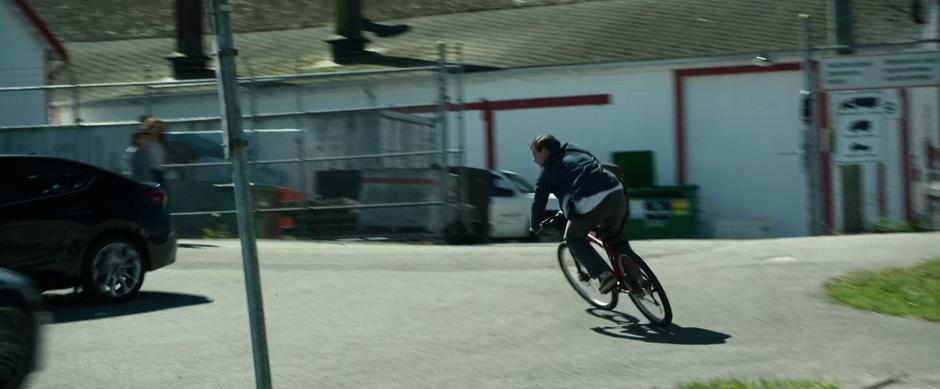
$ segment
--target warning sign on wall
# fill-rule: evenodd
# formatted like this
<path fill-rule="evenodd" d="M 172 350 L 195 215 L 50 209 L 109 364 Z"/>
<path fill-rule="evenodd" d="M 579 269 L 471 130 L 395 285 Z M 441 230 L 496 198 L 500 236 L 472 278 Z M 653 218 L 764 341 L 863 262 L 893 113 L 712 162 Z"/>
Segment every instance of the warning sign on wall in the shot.
<path fill-rule="evenodd" d="M 874 162 L 885 160 L 885 146 L 886 134 L 897 132 L 897 103 L 880 92 L 865 92 L 863 93 L 837 93 L 833 95 L 835 104 L 834 111 L 836 131 L 836 161 L 843 163 Z"/>
<path fill-rule="evenodd" d="M 940 52 L 926 52 L 868 56 L 843 56 L 826 58 L 822 59 L 821 84 L 823 90 L 883 88 L 936 85 L 940 84 Z"/>

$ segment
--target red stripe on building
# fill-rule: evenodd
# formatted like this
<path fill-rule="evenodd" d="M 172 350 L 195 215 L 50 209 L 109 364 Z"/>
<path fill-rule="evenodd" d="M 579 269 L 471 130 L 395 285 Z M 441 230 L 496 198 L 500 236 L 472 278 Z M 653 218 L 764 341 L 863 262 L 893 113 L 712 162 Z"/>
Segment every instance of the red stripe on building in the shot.
<path fill-rule="evenodd" d="M 555 97 L 533 98 L 490 101 L 486 100 L 464 104 L 463 110 L 509 110 L 532 109 L 566 107 L 590 105 L 608 105 L 612 102 L 609 94 L 596 94 L 594 95 L 580 95 Z M 420 105 L 398 108 L 395 110 L 405 113 L 432 113 L 438 111 L 438 105 Z M 455 104 L 449 104 L 447 107 L 449 111 L 455 111 L 459 109 L 459 106 Z"/>
<path fill-rule="evenodd" d="M 611 105 L 611 96 L 607 94 L 596 94 L 594 95 L 583 95 L 552 97 L 518 99 L 491 101 L 483 100 L 478 102 L 468 103 L 463 106 L 464 110 L 481 110 L 485 124 L 485 136 L 487 169 L 496 169 L 496 134 L 495 111 L 508 110 L 537 109 L 597 105 Z M 438 105 L 420 105 L 415 106 L 396 108 L 397 111 L 405 113 L 434 113 L 439 109 Z M 453 111 L 459 109 L 459 105 L 449 104 L 446 109 Z"/>

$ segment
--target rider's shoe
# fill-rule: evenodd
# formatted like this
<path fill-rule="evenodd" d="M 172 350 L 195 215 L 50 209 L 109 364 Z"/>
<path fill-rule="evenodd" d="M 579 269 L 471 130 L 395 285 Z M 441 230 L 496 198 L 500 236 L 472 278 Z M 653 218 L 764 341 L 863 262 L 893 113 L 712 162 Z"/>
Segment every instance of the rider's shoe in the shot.
<path fill-rule="evenodd" d="M 611 292 L 617 285 L 617 281 L 615 277 L 609 272 L 605 272 L 599 276 L 598 279 L 600 283 L 599 291 L 603 294 Z"/>

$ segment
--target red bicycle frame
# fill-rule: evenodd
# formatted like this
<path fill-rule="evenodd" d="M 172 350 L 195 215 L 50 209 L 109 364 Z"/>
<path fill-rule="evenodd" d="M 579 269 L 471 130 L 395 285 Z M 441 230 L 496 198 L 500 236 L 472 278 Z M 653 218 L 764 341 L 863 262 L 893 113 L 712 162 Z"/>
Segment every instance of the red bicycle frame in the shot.
<path fill-rule="evenodd" d="M 614 260 L 614 254 L 613 249 L 610 245 L 598 238 L 594 232 L 590 232 L 587 237 L 588 241 L 598 244 L 604 248 L 609 262 L 612 268 L 614 276 L 618 279 L 620 289 L 628 293 L 632 292 L 623 276 L 624 273 L 621 269 L 619 261 Z"/>

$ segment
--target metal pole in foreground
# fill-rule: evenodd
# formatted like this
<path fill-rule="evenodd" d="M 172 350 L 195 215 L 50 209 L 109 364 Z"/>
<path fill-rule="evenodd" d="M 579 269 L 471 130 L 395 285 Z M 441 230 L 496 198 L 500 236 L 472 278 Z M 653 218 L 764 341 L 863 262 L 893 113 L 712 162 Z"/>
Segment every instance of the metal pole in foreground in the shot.
<path fill-rule="evenodd" d="M 150 85 L 144 85 L 145 99 L 145 106 L 144 113 L 148 116 L 153 115 L 153 105 L 151 93 L 151 89 Z M 151 71 L 152 69 L 150 65 L 145 65 L 145 80 L 150 81 L 152 76 Z"/>
<path fill-rule="evenodd" d="M 82 121 L 81 116 L 81 105 L 80 88 L 75 86 L 72 90 L 72 108 L 73 122 L 76 124 L 81 124 Z M 70 81 L 73 85 L 77 85 L 77 79 L 75 75 L 74 67 L 69 67 L 69 73 Z"/>
<path fill-rule="evenodd" d="M 814 236 L 822 233 L 820 221 L 821 212 L 819 162 L 819 129 L 817 105 L 817 95 L 812 56 L 811 25 L 810 15 L 800 13 L 800 46 L 802 57 L 802 70 L 804 78 L 803 88 L 808 100 L 807 125 L 804 138 L 804 149 L 805 165 L 808 182 L 808 192 L 809 226 L 810 234 Z"/>
<path fill-rule="evenodd" d="M 450 202 L 449 186 L 450 176 L 448 167 L 449 163 L 448 142 L 448 137 L 449 133 L 447 111 L 448 107 L 447 84 L 447 69 L 446 65 L 447 55 L 445 42 L 439 40 L 438 45 L 438 61 L 439 65 L 438 74 L 438 107 L 436 115 L 437 124 L 437 128 L 439 132 L 441 175 L 441 201 L 446 204 L 442 208 L 440 214 L 441 223 L 440 225 L 442 233 L 446 233 L 446 229 L 451 219 L 449 206 Z"/>
<path fill-rule="evenodd" d="M 256 389 L 268 389 L 272 388 L 267 344 L 261 284 L 253 219 L 250 186 L 247 175 L 246 158 L 247 143 L 243 136 L 236 70 L 235 57 L 237 53 L 234 47 L 230 16 L 232 8 L 228 0 L 210 0 L 208 14 L 213 18 L 217 42 L 217 73 L 223 126 L 225 130 L 226 149 L 233 164 L 233 178 L 239 235 L 241 243 L 255 373 Z"/>
<path fill-rule="evenodd" d="M 934 39 L 940 40 L 940 0 L 936 0 L 934 6 L 935 15 L 934 24 L 936 35 L 935 33 Z M 935 49 L 940 50 L 940 41 L 938 41 L 936 45 L 935 44 Z"/>
<path fill-rule="evenodd" d="M 456 79 L 457 121 L 457 143 L 459 151 L 458 160 L 455 164 L 458 168 L 458 179 L 456 205 L 457 215 L 457 221 L 467 229 L 466 233 L 470 235 L 474 235 L 476 231 L 471 226 L 464 206 L 467 201 L 468 192 L 467 185 L 466 134 L 465 105 L 465 84 L 464 80 L 465 74 L 463 43 L 457 41 L 456 48 L 456 60 L 458 64 Z"/>
<path fill-rule="evenodd" d="M 466 158 L 466 146 L 465 107 L 465 85 L 464 81 L 465 73 L 464 59 L 463 42 L 457 42 L 456 47 L 456 59 L 458 63 L 456 92 L 457 94 L 457 116 L 458 142 L 460 151 L 459 158 L 459 165 L 464 167 L 467 163 Z"/>

